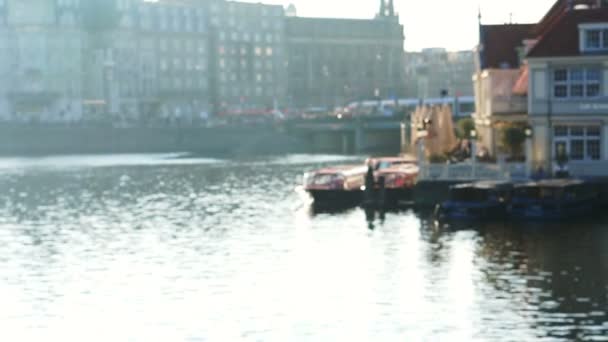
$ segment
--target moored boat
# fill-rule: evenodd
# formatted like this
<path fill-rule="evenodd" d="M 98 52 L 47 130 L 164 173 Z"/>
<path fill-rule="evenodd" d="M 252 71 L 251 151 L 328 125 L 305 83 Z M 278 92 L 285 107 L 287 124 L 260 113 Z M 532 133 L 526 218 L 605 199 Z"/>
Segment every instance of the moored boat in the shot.
<path fill-rule="evenodd" d="M 365 182 L 365 176 L 367 171 L 367 167 L 363 165 L 344 165 L 340 166 L 329 167 L 306 174 L 304 178 L 304 189 L 311 195 L 314 200 L 315 205 L 334 206 L 353 206 L 361 203 L 363 196 L 363 189 Z"/>
<path fill-rule="evenodd" d="M 511 218 L 518 220 L 558 220 L 580 218 L 592 213 L 594 208 L 598 201 L 599 193 L 592 184 L 581 180 L 571 179 L 553 179 L 527 183 L 516 186 L 514 189 L 509 211 Z"/>
<path fill-rule="evenodd" d="M 401 204 L 412 202 L 412 190 L 418 177 L 419 169 L 416 158 L 406 156 L 404 157 L 393 157 L 373 158 L 367 161 L 374 169 L 375 189 L 383 191 L 383 201 L 385 206 L 397 206 Z"/>
<path fill-rule="evenodd" d="M 478 182 L 455 185 L 449 188 L 448 200 L 437 206 L 435 213 L 437 219 L 442 220 L 488 220 L 505 218 L 507 213 L 507 206 L 511 195 L 512 187 L 512 183 L 504 182 L 482 181 Z"/>

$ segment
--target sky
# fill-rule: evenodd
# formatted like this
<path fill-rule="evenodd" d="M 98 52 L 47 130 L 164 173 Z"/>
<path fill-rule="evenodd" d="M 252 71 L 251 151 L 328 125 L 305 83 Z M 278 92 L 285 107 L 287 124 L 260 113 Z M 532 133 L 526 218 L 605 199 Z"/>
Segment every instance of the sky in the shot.
<path fill-rule="evenodd" d="M 396 9 L 400 16 L 400 21 L 404 26 L 406 39 L 404 48 L 408 51 L 418 51 L 424 48 L 435 47 L 443 47 L 449 50 L 470 50 L 475 46 L 478 40 L 478 29 L 477 22 L 478 10 L 481 9 L 483 24 L 503 24 L 509 22 L 512 15 L 512 23 L 531 23 L 539 21 L 556 0 L 424 0 L 420 1 L 406 0 L 394 0 Z M 378 12 L 381 0 L 240 0 L 250 2 L 260 2 L 286 6 L 291 3 L 295 5 L 299 16 L 353 18 L 371 18 Z"/>

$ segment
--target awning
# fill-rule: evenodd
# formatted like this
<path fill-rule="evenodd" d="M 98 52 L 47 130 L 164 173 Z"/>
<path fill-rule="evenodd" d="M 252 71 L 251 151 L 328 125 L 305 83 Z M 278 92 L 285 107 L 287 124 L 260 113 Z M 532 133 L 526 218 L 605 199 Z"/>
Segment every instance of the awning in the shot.
<path fill-rule="evenodd" d="M 528 65 L 526 65 L 521 68 L 519 77 L 512 89 L 513 94 L 522 96 L 526 96 L 528 94 L 529 74 L 529 69 Z"/>

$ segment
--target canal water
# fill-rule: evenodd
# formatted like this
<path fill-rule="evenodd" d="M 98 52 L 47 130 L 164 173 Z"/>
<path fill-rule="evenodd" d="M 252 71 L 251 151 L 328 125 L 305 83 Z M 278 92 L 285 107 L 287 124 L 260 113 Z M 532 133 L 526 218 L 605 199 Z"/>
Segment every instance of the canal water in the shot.
<path fill-rule="evenodd" d="M 437 227 L 425 214 L 408 211 L 371 216 L 358 208 L 336 213 L 314 213 L 306 197 L 295 189 L 303 172 L 325 164 L 354 162 L 357 158 L 299 155 L 241 160 L 192 158 L 175 155 L 139 155 L 133 156 L 65 157 L 30 159 L 0 159 L 0 340 L 7 341 L 380 341 L 608 341 L 608 221 L 545 225 L 484 224 L 472 227 Z"/>

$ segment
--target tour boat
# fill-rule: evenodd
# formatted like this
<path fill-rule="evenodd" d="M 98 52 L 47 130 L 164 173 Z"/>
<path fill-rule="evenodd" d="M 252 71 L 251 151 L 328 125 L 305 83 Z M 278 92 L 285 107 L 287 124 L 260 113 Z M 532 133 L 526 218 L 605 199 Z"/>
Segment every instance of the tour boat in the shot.
<path fill-rule="evenodd" d="M 386 206 L 395 206 L 413 201 L 412 194 L 412 190 L 418 177 L 419 169 L 416 158 L 406 156 L 404 157 L 391 157 L 373 158 L 367 161 L 374 170 L 375 188 L 378 190 L 382 189 L 384 192 L 382 200 Z"/>
<path fill-rule="evenodd" d="M 508 204 L 513 186 L 509 183 L 505 182 L 501 182 L 482 181 L 471 183 L 461 184 L 450 187 L 447 200 L 437 206 L 435 213 L 438 220 L 480 220 L 503 219 L 506 217 Z"/>
<path fill-rule="evenodd" d="M 341 166 L 335 166 L 326 168 L 305 174 L 304 181 L 304 189 L 312 196 L 315 204 L 320 205 L 342 206 L 347 205 L 357 205 L 361 203 L 363 196 L 363 191 L 365 183 L 365 178 L 368 168 L 366 165 L 343 165 Z"/>
<path fill-rule="evenodd" d="M 417 160 L 415 157 L 408 155 L 392 157 L 375 157 L 367 159 L 366 164 L 372 166 L 375 171 L 389 168 L 401 165 L 417 165 Z"/>
<path fill-rule="evenodd" d="M 509 210 L 511 218 L 518 220 L 559 220 L 583 217 L 592 213 L 594 208 L 598 204 L 599 193 L 595 187 L 590 183 L 581 180 L 571 179 L 555 179 L 551 180 L 545 180 L 518 185 L 514 189 L 512 198 Z"/>

